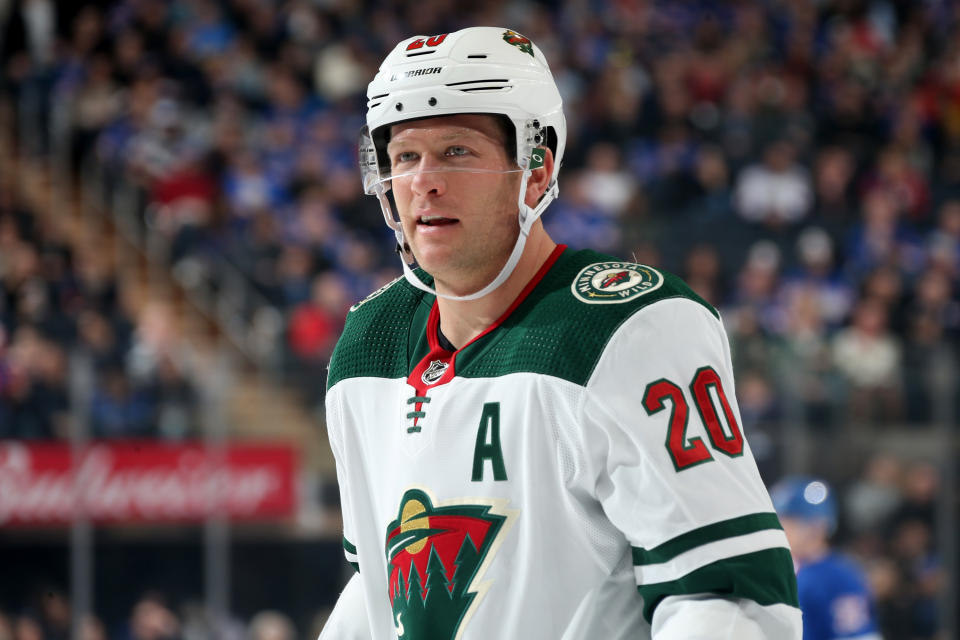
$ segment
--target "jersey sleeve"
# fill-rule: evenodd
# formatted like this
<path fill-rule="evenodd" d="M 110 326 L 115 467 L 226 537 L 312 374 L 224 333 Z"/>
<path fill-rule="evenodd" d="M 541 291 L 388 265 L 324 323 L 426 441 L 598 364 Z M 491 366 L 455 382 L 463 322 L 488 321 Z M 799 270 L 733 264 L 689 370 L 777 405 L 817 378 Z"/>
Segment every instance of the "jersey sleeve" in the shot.
<path fill-rule="evenodd" d="M 319 636 L 318 640 L 371 640 L 372 636 L 367 621 L 367 615 L 363 591 L 359 574 L 354 574 L 345 587 Z"/>
<path fill-rule="evenodd" d="M 660 604 L 670 599 L 662 614 L 691 606 L 714 616 L 728 615 L 733 602 L 735 615 L 754 615 L 766 637 L 800 637 L 796 583 L 788 544 L 741 429 L 727 339 L 720 321 L 707 307 L 688 298 L 664 299 L 635 312 L 613 333 L 597 362 L 587 386 L 582 408 L 589 480 L 608 518 L 625 535 L 631 547 L 637 587 L 643 598 L 644 617 L 657 628 L 656 612 Z M 686 615 L 670 622 L 671 638 Z"/>
<path fill-rule="evenodd" d="M 360 571 L 358 551 L 356 544 L 355 530 L 353 524 L 350 493 L 350 488 L 341 446 L 340 394 L 336 391 L 328 394 L 326 405 L 326 415 L 327 431 L 335 460 L 338 485 L 340 494 L 343 529 L 342 547 L 346 561 L 358 572 Z"/>
<path fill-rule="evenodd" d="M 339 391 L 332 391 L 327 393 L 326 410 L 327 430 L 336 465 L 338 483 L 341 497 L 341 509 L 343 524 L 343 537 L 342 542 L 345 559 L 356 571 L 348 582 L 337 601 L 320 635 L 318 640 L 368 640 L 372 638 L 363 587 L 361 582 L 358 550 L 354 543 L 356 539 L 351 506 L 351 487 L 348 481 L 342 447 L 342 428 Z"/>

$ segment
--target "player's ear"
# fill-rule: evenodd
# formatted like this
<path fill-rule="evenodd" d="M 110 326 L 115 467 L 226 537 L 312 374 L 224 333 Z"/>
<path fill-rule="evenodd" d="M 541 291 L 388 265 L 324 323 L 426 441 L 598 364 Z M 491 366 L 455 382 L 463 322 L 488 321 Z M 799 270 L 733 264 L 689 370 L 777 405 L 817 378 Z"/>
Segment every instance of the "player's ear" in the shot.
<path fill-rule="evenodd" d="M 527 184 L 525 198 L 525 203 L 529 206 L 534 208 L 542 195 L 546 192 L 553 174 L 554 162 L 552 151 L 546 147 L 540 147 L 533 151 L 533 156 L 541 155 L 542 159 L 542 164 L 540 167 L 533 169 Z M 531 161 L 539 164 L 535 159 Z"/>

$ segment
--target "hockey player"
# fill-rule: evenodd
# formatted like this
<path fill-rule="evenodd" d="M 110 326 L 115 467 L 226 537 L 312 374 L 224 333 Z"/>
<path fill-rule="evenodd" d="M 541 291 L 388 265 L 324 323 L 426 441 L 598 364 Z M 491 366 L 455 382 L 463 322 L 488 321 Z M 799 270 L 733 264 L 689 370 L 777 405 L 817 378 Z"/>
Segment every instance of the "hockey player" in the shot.
<path fill-rule="evenodd" d="M 560 96 L 543 54 L 529 39 L 509 29 L 480 27 L 404 40 L 388 55 L 368 89 L 367 129 L 360 146 L 365 190 L 379 198 L 387 223 L 395 232 L 406 275 L 353 307 L 331 361 L 327 395 L 328 429 L 341 487 L 345 554 L 357 571 L 341 596 L 321 638 L 590 640 L 707 638 L 718 639 L 800 638 L 800 614 L 787 542 L 740 427 L 727 341 L 717 312 L 668 272 L 588 251 L 574 252 L 552 242 L 538 217 L 554 198 L 567 133 Z"/>
<path fill-rule="evenodd" d="M 859 567 L 830 548 L 829 538 L 836 528 L 836 503 L 831 488 L 822 480 L 800 476 L 791 476 L 780 481 L 771 490 L 771 496 L 790 543 L 797 573 L 799 601 L 803 616 L 803 640 L 880 640 L 871 598 L 866 585 L 866 579 Z"/>

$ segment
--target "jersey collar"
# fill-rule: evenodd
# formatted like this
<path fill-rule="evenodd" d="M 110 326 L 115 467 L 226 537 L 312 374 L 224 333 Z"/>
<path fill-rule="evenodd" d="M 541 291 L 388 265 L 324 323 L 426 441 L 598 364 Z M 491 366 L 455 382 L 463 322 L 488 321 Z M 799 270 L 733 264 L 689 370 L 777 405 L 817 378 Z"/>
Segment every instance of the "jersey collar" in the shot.
<path fill-rule="evenodd" d="M 544 263 L 500 317 L 479 334 L 452 353 L 439 344 L 438 331 L 440 321 L 439 308 L 436 298 L 431 308 L 426 327 L 429 352 L 414 368 L 408 377 L 408 383 L 417 389 L 422 396 L 428 388 L 440 386 L 452 380 L 455 375 L 456 356 L 471 345 L 482 339 L 500 327 L 523 302 L 542 280 L 568 246 L 561 244 L 556 246 Z M 445 367 L 442 376 L 427 384 L 423 376 L 432 365 L 435 371 L 438 367 Z"/>

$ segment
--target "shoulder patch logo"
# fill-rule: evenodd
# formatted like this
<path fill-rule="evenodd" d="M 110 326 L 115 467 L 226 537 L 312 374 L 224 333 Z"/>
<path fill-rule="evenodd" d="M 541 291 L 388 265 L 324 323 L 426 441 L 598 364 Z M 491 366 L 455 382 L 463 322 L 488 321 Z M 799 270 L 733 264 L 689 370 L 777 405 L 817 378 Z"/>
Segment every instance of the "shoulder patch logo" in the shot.
<path fill-rule="evenodd" d="M 483 574 L 495 555 L 512 518 L 513 512 L 499 509 L 501 501 L 490 504 L 464 503 L 437 505 L 425 491 L 411 488 L 402 497 L 397 519 L 388 525 L 385 548 L 389 577 L 389 593 L 396 630 L 399 638 L 454 640 L 461 638 L 475 609 L 491 584 L 481 582 Z"/>
<path fill-rule="evenodd" d="M 367 297 L 351 306 L 348 312 L 352 312 L 356 310 L 364 304 L 382 294 L 397 282 L 403 278 L 403 276 L 399 276 L 371 293 Z"/>
<path fill-rule="evenodd" d="M 580 271 L 571 285 L 572 294 L 582 302 L 590 304 L 613 304 L 622 303 L 656 290 L 664 283 L 663 275 L 657 270 L 647 266 L 629 262 L 602 262 L 589 265 Z"/>

